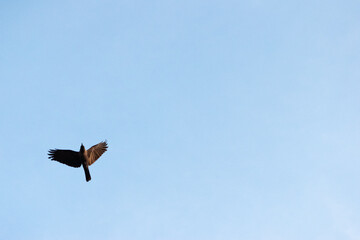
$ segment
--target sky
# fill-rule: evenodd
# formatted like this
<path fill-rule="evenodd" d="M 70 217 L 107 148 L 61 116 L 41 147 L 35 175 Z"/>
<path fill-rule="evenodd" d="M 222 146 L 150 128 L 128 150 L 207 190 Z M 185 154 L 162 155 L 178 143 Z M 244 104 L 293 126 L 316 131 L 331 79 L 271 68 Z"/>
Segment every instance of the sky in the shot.
<path fill-rule="evenodd" d="M 0 1 L 0 190 L 0 239 L 65 239 L 190 240 L 194 239 L 304 240 L 360 240 L 360 127 L 360 26 L 360 2 L 347 0 L 312 1 L 258 0 L 241 1 L 223 0 L 146 1 L 140 0 L 97 0 L 27 1 Z M 79 150 L 81 143 L 87 148 L 106 139 L 109 149 L 90 169 L 92 180 L 86 183 L 83 169 L 73 168 L 47 159 L 47 151 L 52 148 Z"/>

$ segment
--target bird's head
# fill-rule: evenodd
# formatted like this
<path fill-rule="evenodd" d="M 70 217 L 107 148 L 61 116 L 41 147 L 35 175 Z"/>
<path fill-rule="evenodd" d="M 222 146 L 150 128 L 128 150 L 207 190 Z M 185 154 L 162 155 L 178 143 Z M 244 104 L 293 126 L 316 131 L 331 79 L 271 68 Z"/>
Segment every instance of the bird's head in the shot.
<path fill-rule="evenodd" d="M 85 151 L 85 148 L 83 144 L 81 144 L 80 151 L 82 153 L 86 152 Z"/>

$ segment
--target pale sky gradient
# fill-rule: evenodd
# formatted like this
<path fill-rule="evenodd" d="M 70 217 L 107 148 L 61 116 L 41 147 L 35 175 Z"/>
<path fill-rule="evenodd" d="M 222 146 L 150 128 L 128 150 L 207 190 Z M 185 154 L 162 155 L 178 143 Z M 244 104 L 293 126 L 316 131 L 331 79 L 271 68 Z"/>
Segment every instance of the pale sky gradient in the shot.
<path fill-rule="evenodd" d="M 297 1 L 274 0 L 234 1 L 227 0 L 143 1 L 73 1 L 0 1 L 0 162 L 0 240 L 82 239 L 219 240 L 360 240 L 360 1 Z M 92 180 L 86 184 L 83 170 L 69 167 L 47 159 L 47 151 L 52 148 L 79 150 L 81 142 L 88 148 L 107 138 L 110 149 L 90 168 Z"/>

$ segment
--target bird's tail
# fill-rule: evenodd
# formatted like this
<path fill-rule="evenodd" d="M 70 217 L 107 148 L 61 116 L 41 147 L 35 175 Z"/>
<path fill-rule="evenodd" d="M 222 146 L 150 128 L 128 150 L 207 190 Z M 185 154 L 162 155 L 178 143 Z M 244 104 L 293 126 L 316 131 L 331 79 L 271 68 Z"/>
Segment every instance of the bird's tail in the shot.
<path fill-rule="evenodd" d="M 91 180 L 91 176 L 87 165 L 83 165 L 84 170 L 86 178 L 86 180 L 87 182 Z"/>

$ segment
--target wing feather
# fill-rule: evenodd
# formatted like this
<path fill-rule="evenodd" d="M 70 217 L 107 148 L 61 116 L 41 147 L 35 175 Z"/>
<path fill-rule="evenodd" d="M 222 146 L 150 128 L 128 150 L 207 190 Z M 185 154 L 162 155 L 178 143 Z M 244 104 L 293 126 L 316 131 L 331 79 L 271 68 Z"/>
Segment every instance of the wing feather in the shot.
<path fill-rule="evenodd" d="M 108 146 L 106 141 L 102 142 L 101 142 L 93 146 L 87 150 L 88 164 L 89 165 L 93 164 L 105 151 L 107 151 Z"/>
<path fill-rule="evenodd" d="M 48 158 L 52 160 L 54 160 L 72 167 L 76 167 L 76 168 L 81 166 L 81 163 L 79 153 L 71 150 L 65 150 L 55 149 L 51 149 L 48 154 L 49 156 Z"/>

